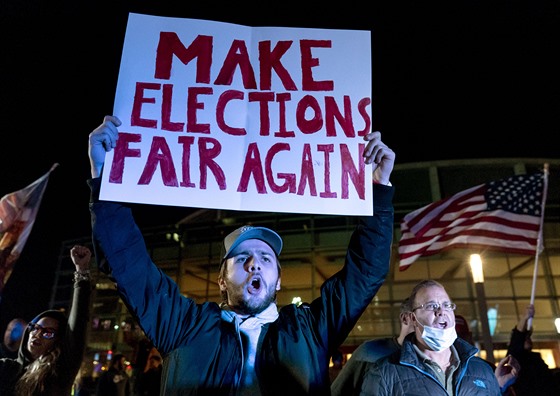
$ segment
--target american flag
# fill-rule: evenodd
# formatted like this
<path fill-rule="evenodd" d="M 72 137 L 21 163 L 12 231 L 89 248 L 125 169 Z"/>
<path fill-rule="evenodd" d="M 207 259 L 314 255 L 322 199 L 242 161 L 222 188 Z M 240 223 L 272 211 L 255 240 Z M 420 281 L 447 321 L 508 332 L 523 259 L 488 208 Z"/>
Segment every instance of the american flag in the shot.
<path fill-rule="evenodd" d="M 527 255 L 533 255 L 537 253 L 544 197 L 544 172 L 538 172 L 530 175 L 519 175 L 479 185 L 460 192 L 448 198 L 438 201 L 407 214 L 401 223 L 401 237 L 399 244 L 400 271 L 405 271 L 418 257 L 434 255 L 450 248 L 482 248 Z"/>

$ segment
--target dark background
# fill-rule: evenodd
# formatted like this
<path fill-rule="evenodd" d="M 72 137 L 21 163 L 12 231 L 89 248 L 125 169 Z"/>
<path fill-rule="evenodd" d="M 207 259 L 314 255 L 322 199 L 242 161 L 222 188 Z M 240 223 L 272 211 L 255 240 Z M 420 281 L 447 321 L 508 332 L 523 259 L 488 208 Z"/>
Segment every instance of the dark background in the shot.
<path fill-rule="evenodd" d="M 128 12 L 214 20 L 254 26 L 274 26 L 368 30 L 372 31 L 373 101 L 373 128 L 383 131 L 384 141 L 397 152 L 397 163 L 468 158 L 559 158 L 557 139 L 560 116 L 560 64 L 558 53 L 560 33 L 560 2 L 556 0 L 496 1 L 406 1 L 342 2 L 311 5 L 302 1 L 262 2 L 248 6 L 232 2 L 186 2 L 102 0 L 83 4 L 79 1 L 1 0 L 0 5 L 0 123 L 0 197 L 25 187 L 45 173 L 55 163 L 61 164 L 51 175 L 33 231 L 4 291 L 0 305 L 0 331 L 15 315 L 29 319 L 48 306 L 53 278 L 62 242 L 89 235 L 87 135 L 111 112 Z M 144 205 L 136 208 L 136 217 L 141 227 L 174 223 L 191 212 L 189 208 Z"/>

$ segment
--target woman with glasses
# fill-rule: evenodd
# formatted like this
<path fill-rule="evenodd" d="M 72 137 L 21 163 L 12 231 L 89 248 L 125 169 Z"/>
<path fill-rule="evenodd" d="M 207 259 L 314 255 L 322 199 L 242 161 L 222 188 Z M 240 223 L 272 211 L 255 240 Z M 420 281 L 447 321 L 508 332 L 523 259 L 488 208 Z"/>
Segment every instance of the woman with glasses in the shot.
<path fill-rule="evenodd" d="M 89 272 L 89 265 L 91 258 L 91 250 L 85 246 L 75 245 L 70 252 L 70 256 L 75 266 L 73 295 L 71 308 L 68 317 L 64 312 L 56 310 L 47 310 L 36 316 L 26 327 L 16 359 L 0 359 L 0 396 L 33 396 L 37 395 L 54 396 L 71 396 L 73 383 L 81 365 L 86 343 L 86 333 L 88 328 L 91 287 Z"/>
<path fill-rule="evenodd" d="M 414 330 L 406 336 L 400 349 L 390 355 L 370 364 L 364 375 L 359 394 L 363 396 L 368 395 L 424 395 L 429 396 L 446 395 L 488 395 L 499 396 L 517 376 L 517 368 L 512 366 L 508 356 L 498 363 L 495 373 L 489 364 L 477 356 L 478 349 L 467 342 L 457 337 L 454 312 L 457 305 L 452 302 L 443 285 L 433 280 L 425 280 L 416 285 L 409 296 L 411 311 L 410 318 Z"/>

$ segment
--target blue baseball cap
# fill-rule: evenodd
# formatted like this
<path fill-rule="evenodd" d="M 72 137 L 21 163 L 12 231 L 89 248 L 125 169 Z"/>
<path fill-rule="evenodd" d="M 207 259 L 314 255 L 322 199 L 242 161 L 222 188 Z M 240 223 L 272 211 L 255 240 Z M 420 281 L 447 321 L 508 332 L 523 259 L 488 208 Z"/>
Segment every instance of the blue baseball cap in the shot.
<path fill-rule="evenodd" d="M 250 239 L 257 239 L 265 242 L 271 247 L 277 256 L 279 256 L 283 246 L 283 242 L 280 236 L 274 231 L 265 227 L 257 227 L 245 225 L 227 235 L 224 240 L 225 254 L 222 259 L 226 259 L 239 244 Z"/>

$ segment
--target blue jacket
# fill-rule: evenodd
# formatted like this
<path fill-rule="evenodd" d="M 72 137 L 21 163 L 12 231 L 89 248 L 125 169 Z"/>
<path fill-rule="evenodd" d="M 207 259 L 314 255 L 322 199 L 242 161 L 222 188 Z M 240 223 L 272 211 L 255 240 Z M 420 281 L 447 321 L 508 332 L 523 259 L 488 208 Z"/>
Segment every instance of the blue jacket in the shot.
<path fill-rule="evenodd" d="M 162 395 L 236 395 L 243 367 L 242 347 L 239 332 L 234 322 L 228 321 L 217 303 L 209 302 L 198 304 L 182 295 L 176 283 L 162 272 L 151 260 L 141 233 L 134 221 L 130 208 L 123 203 L 98 201 L 100 178 L 88 182 L 92 190 L 91 210 L 94 245 L 98 262 L 102 271 L 107 263 L 116 282 L 119 294 L 148 337 L 164 358 L 164 369 L 162 375 Z M 374 215 L 361 219 L 351 237 L 344 267 L 322 285 L 320 296 L 309 304 L 295 305 L 291 304 L 280 308 L 278 319 L 265 325 L 258 342 L 255 367 L 262 395 L 330 395 L 330 386 L 328 365 L 330 356 L 344 341 L 385 280 L 389 267 L 393 228 L 393 187 L 374 185 Z"/>
<path fill-rule="evenodd" d="M 434 375 L 432 371 L 423 364 L 413 346 L 416 334 L 412 333 L 405 338 L 401 349 L 388 356 L 369 364 L 364 376 L 360 396 L 370 396 L 389 395 L 393 396 L 406 395 L 422 395 L 429 396 L 448 395 L 447 391 Z M 462 339 L 457 338 L 453 344 L 459 356 L 460 364 L 454 374 L 453 382 L 454 396 L 501 396 L 500 387 L 490 364 L 477 356 L 478 349 Z"/>

